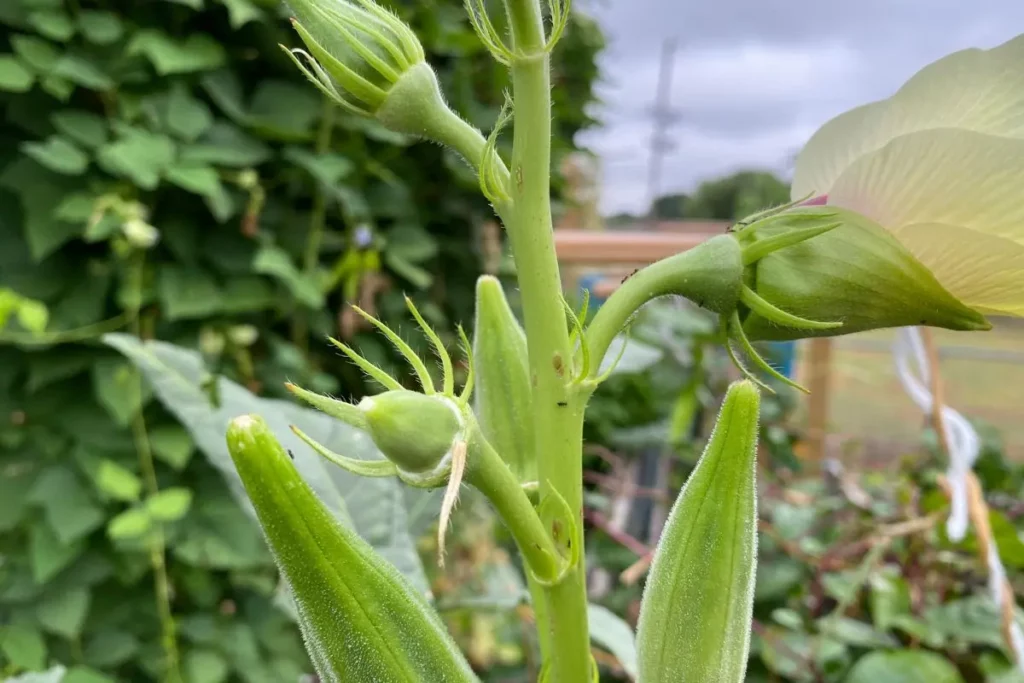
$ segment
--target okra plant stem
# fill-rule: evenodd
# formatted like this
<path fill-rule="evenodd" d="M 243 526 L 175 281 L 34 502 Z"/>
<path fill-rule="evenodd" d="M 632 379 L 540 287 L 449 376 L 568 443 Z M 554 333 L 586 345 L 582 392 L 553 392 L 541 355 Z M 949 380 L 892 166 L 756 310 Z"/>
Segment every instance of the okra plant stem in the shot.
<path fill-rule="evenodd" d="M 514 134 L 510 189 L 512 204 L 508 229 L 518 274 L 529 357 L 541 498 L 555 489 L 566 502 L 580 527 L 582 498 L 582 426 L 584 402 L 577 399 L 568 382 L 570 351 L 558 264 L 553 242 L 550 197 L 551 110 L 550 66 L 539 0 L 506 0 L 512 30 L 514 58 L 511 65 L 514 93 Z M 551 658 L 545 664 L 549 680 L 561 683 L 587 683 L 591 680 L 584 565 L 582 559 L 563 581 L 545 589 L 547 624 L 537 623 L 549 640 Z"/>
<path fill-rule="evenodd" d="M 549 581 L 558 573 L 561 560 L 550 535 L 546 532 L 538 515 L 516 478 L 490 445 L 483 441 L 472 466 L 474 471 L 468 478 L 491 502 L 514 537 L 526 561 L 530 573 Z"/>
<path fill-rule="evenodd" d="M 482 134 L 475 128 L 457 115 L 447 109 L 443 116 L 439 115 L 431 120 L 430 131 L 431 138 L 453 149 L 460 155 L 478 172 L 484 159 L 484 152 L 486 141 Z M 502 181 L 507 183 L 508 172 L 499 158 L 497 162 Z"/>

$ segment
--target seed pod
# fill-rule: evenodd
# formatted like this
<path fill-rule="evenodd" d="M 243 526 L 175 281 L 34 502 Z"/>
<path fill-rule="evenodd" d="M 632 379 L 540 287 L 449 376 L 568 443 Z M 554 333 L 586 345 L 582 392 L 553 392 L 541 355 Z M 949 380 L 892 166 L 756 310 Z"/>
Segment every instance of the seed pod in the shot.
<path fill-rule="evenodd" d="M 759 396 L 757 388 L 749 381 L 739 381 L 730 386 L 709 443 L 673 507 L 658 546 L 643 597 L 637 635 L 639 678 L 644 683 L 740 683 L 744 678 L 748 655 L 756 560 L 757 516 L 755 471 Z"/>
<path fill-rule="evenodd" d="M 475 381 L 474 408 L 480 428 L 487 439 L 521 482 L 536 481 L 537 475 L 533 421 L 530 403 L 531 393 L 526 338 L 505 297 L 501 284 L 495 277 L 483 276 L 477 281 L 476 316 L 473 349 L 473 360 L 475 367 Z"/>
<path fill-rule="evenodd" d="M 299 475 L 288 456 L 259 417 L 245 416 L 233 420 L 227 434 L 227 444 L 278 566 L 292 590 L 305 643 L 320 680 L 353 683 L 376 683 L 380 681 L 415 683 L 430 681 L 457 683 L 478 681 L 434 611 L 391 565 L 380 558 L 353 530 L 339 526 Z"/>
<path fill-rule="evenodd" d="M 757 240 L 744 248 L 751 249 L 760 241 L 801 230 L 806 218 L 823 215 L 839 224 L 833 230 L 769 253 L 748 266 L 745 279 L 757 299 L 744 298 L 743 304 L 769 302 L 776 310 L 767 312 L 748 306 L 741 316 L 744 330 L 750 340 L 786 340 L 817 336 L 829 336 L 881 328 L 920 325 L 959 330 L 983 330 L 992 327 L 982 315 L 960 302 L 944 288 L 927 268 L 923 265 L 885 229 L 864 216 L 842 208 L 829 206 L 798 208 L 761 222 L 751 234 Z M 841 322 L 841 326 L 812 328 L 788 325 L 777 316 L 779 310 L 804 320 Z"/>

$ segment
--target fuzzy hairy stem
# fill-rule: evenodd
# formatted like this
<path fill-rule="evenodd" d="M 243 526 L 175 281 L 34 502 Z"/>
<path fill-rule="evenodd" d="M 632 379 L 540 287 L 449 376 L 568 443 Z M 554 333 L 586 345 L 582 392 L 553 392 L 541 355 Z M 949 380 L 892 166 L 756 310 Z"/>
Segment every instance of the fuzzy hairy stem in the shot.
<path fill-rule="evenodd" d="M 550 66 L 539 0 L 506 0 L 513 39 L 514 136 L 510 183 L 512 207 L 507 220 L 523 306 L 529 358 L 541 497 L 556 490 L 579 520 L 582 504 L 582 427 L 584 402 L 576 399 L 566 373 L 570 356 L 569 336 L 562 304 L 561 283 L 553 239 L 550 199 L 551 103 Z M 547 623 L 538 623 L 542 640 L 549 638 L 551 658 L 545 663 L 549 680 L 564 683 L 587 683 L 591 680 L 584 565 L 582 559 L 564 580 L 553 586 L 544 588 Z"/>

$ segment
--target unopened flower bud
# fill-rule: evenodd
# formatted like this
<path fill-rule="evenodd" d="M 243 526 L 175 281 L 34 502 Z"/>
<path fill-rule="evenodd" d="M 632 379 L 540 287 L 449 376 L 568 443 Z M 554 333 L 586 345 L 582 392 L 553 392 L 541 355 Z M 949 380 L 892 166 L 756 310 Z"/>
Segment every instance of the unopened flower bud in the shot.
<path fill-rule="evenodd" d="M 985 330 L 991 327 L 981 314 L 960 302 L 939 283 L 935 276 L 886 230 L 860 214 L 833 206 L 792 208 L 739 232 L 746 251 L 756 248 L 757 243 L 800 231 L 814 230 L 814 222 L 834 224 L 834 228 L 786 247 L 770 251 L 748 264 L 744 279 L 753 296 L 743 296 L 741 317 L 745 331 L 750 340 L 787 340 L 817 336 L 830 336 L 882 328 L 919 325 L 958 330 Z M 798 319 L 841 323 L 841 325 L 812 327 L 786 324 L 779 312 Z"/>
<path fill-rule="evenodd" d="M 369 0 L 290 0 L 290 6 L 296 17 L 293 24 L 309 51 L 297 49 L 286 50 L 308 79 L 330 98 L 349 112 L 375 118 L 392 131 L 436 139 L 433 129 L 448 124 L 454 115 L 443 101 L 435 73 L 426 62 L 422 45 L 410 28 L 393 14 Z"/>
<path fill-rule="evenodd" d="M 438 469 L 458 439 L 462 426 L 454 408 L 446 399 L 406 390 L 394 390 L 363 399 L 358 406 L 365 419 L 368 432 L 380 451 L 403 472 L 416 475 L 430 473 Z"/>

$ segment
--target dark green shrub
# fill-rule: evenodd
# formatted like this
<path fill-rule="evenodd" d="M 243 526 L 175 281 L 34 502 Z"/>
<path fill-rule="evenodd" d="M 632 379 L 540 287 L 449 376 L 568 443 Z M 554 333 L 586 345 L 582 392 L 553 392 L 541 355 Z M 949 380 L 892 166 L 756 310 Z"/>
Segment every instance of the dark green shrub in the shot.
<path fill-rule="evenodd" d="M 0 295 L 13 293 L 44 303 L 50 321 L 42 337 L 20 328 L 15 315 L 0 334 L 0 676 L 56 662 L 79 668 L 77 681 L 296 681 L 309 667 L 295 628 L 275 604 L 276 575 L 258 530 L 234 503 L 221 476 L 196 450 L 187 432 L 156 403 L 126 360 L 95 341 L 102 332 L 120 330 L 203 349 L 209 368 L 266 395 L 279 395 L 285 378 L 344 395 L 363 393 L 362 379 L 323 342 L 327 335 L 351 337 L 370 358 L 389 366 L 388 350 L 353 325 L 344 310 L 357 300 L 394 325 L 405 315 L 400 295 L 410 293 L 436 328 L 451 330 L 455 321 L 472 319 L 472 288 L 485 254 L 480 232 L 492 215 L 462 162 L 437 147 L 414 142 L 329 109 L 276 46 L 296 43 L 277 4 L 260 0 L 3 0 L 0 4 Z M 502 101 L 505 75 L 481 50 L 457 0 L 405 1 L 396 7 L 418 30 L 455 108 L 482 129 L 488 129 Z M 574 133 L 585 126 L 601 36 L 593 23 L 577 18 L 556 65 L 560 153 L 572 150 Z"/>

